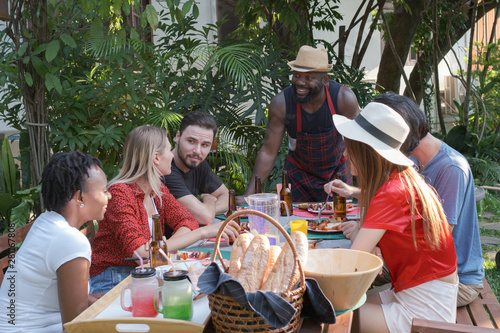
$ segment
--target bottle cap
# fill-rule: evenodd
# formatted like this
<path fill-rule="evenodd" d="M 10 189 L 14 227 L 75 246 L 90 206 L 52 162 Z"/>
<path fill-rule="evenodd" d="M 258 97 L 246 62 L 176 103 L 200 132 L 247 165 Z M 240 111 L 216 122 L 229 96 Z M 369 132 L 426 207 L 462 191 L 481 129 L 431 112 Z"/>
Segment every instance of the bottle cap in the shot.
<path fill-rule="evenodd" d="M 138 267 L 133 270 L 132 270 L 131 274 L 133 278 L 146 278 L 151 277 L 156 275 L 156 269 L 151 267 L 148 267 L 141 269 L 141 267 Z"/>
<path fill-rule="evenodd" d="M 163 276 L 163 280 L 166 281 L 175 281 L 182 280 L 187 278 L 188 271 L 186 270 L 172 270 L 174 271 L 169 271 L 164 273 Z"/>

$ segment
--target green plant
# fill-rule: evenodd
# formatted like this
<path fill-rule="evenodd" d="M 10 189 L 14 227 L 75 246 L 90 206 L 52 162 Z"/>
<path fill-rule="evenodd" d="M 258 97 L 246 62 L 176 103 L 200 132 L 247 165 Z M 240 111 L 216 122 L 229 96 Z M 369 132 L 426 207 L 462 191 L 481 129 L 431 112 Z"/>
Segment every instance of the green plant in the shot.
<path fill-rule="evenodd" d="M 40 187 L 38 186 L 23 190 L 20 180 L 20 173 L 14 160 L 8 139 L 9 138 L 5 137 L 2 144 L 1 155 L 0 180 L 1 185 L 0 190 L 0 233 L 6 233 L 10 229 L 15 229 L 27 223 L 33 219 L 32 210 L 34 203 L 38 200 Z"/>
<path fill-rule="evenodd" d="M 457 125 L 450 130 L 444 139 L 446 143 L 460 152 L 468 159 L 471 169 L 477 184 L 482 185 L 492 185 L 500 182 L 500 166 L 498 163 L 500 160 L 500 135 L 492 133 L 484 137 L 482 141 L 478 141 L 478 137 L 475 132 L 467 131 L 466 127 L 462 125 Z"/>

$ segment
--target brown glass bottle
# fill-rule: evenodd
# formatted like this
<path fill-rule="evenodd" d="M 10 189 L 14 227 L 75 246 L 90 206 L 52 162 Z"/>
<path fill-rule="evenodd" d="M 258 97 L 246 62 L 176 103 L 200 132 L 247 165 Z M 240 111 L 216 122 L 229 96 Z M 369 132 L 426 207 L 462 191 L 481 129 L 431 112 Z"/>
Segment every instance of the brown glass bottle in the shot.
<path fill-rule="evenodd" d="M 260 176 L 255 176 L 255 194 L 262 193 L 262 184 Z"/>
<path fill-rule="evenodd" d="M 282 177 L 282 187 L 280 191 L 280 200 L 284 201 L 284 203 L 281 203 L 280 207 L 281 215 L 283 216 L 287 216 L 287 209 L 286 209 L 288 206 L 288 212 L 291 216 L 292 212 L 292 193 L 290 188 L 289 187 L 287 171 L 283 170 Z"/>
<path fill-rule="evenodd" d="M 226 218 L 237 211 L 236 200 L 235 190 L 234 189 L 230 189 L 229 191 L 228 210 L 226 214 Z M 240 226 L 240 218 L 238 217 L 233 220 L 239 224 Z"/>
<path fill-rule="evenodd" d="M 230 188 L 229 193 L 228 206 L 228 210 L 226 213 L 226 218 L 228 217 L 237 211 L 236 200 L 235 190 Z M 241 226 L 240 220 L 240 216 L 234 219 L 234 220 L 237 224 Z M 229 243 L 232 245 L 234 242 L 234 240 L 231 236 L 229 239 Z"/>
<path fill-rule="evenodd" d="M 159 250 L 162 249 L 164 253 L 168 255 L 168 251 L 167 246 L 163 239 L 162 229 L 161 224 L 160 215 L 155 214 L 152 216 L 153 222 L 153 235 L 152 240 L 150 244 L 150 259 L 152 267 L 156 267 L 168 264 L 167 259 L 161 254 Z"/>
<path fill-rule="evenodd" d="M 347 220 L 346 219 L 346 198 L 336 193 L 334 196 L 334 200 L 335 216 L 343 221 Z M 336 173 L 336 179 L 340 179 L 341 180 L 342 178 L 340 173 Z"/>

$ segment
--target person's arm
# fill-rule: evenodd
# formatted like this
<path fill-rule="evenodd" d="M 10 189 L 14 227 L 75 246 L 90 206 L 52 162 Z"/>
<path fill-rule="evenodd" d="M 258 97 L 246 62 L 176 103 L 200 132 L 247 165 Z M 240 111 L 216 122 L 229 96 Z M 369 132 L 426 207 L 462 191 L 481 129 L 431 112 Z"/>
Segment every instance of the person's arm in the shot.
<path fill-rule="evenodd" d="M 359 230 L 359 223 L 356 221 L 347 221 L 341 223 L 341 229 L 343 233 L 346 238 L 351 240 L 351 244 L 355 239 Z"/>
<path fill-rule="evenodd" d="M 75 318 L 88 307 L 89 303 L 88 292 L 88 283 L 90 263 L 86 258 L 78 257 L 67 262 L 61 265 L 56 271 L 57 277 L 57 283 L 59 304 L 62 322 L 63 324 L 69 322 Z"/>
<path fill-rule="evenodd" d="M 105 222 L 110 229 L 114 232 L 116 241 L 118 245 L 124 252 L 124 258 L 137 257 L 133 252 L 135 250 L 143 257 L 149 257 L 149 252 L 146 248 L 146 244 L 151 240 L 151 237 L 147 220 L 147 213 L 140 198 L 136 198 L 135 189 L 125 184 L 115 184 L 108 189 L 112 196 L 108 203 L 107 210 L 105 216 Z"/>
<path fill-rule="evenodd" d="M 198 222 L 201 226 L 211 224 L 215 218 L 216 210 L 215 210 L 217 198 L 209 194 L 202 194 L 200 197 L 202 201 L 198 200 L 194 195 L 190 194 L 177 199 L 178 202 L 185 207 L 186 207 L 189 212 Z"/>
<path fill-rule="evenodd" d="M 184 248 L 201 239 L 215 237 L 223 223 L 217 223 L 198 228 L 198 223 L 189 213 L 186 208 L 179 203 L 168 191 L 167 187 L 162 187 L 164 194 L 162 197 L 163 202 L 161 206 L 162 217 L 165 224 L 165 228 L 169 228 L 172 232 L 171 237 L 167 240 L 167 244 L 169 251 L 173 251 Z M 236 239 L 239 234 L 240 227 L 236 222 L 232 221 L 225 230 L 223 238 L 229 241 L 229 237 Z"/>
<path fill-rule="evenodd" d="M 375 229 L 361 228 L 358 233 L 353 243 L 352 244 L 351 249 L 363 251 L 371 253 L 375 248 L 382 237 L 386 231 L 385 229 Z"/>
<path fill-rule="evenodd" d="M 333 193 L 337 193 L 342 196 L 348 198 L 350 197 L 359 198 L 360 190 L 359 188 L 349 185 L 338 179 L 336 179 L 324 185 L 324 191 L 328 194 L 333 195 Z"/>
<path fill-rule="evenodd" d="M 266 130 L 263 144 L 256 158 L 252 175 L 245 194 L 244 197 L 254 193 L 255 189 L 255 184 L 254 180 L 256 175 L 260 176 L 263 182 L 269 175 L 273 167 L 280 148 L 285 130 L 285 122 L 286 106 L 283 92 L 281 92 L 273 98 L 269 106 L 268 122 L 266 126 Z M 240 197 L 237 197 L 238 204 L 244 204 L 244 199 Z"/>
<path fill-rule="evenodd" d="M 227 211 L 229 195 L 229 191 L 223 183 L 217 190 L 210 194 L 206 193 L 200 195 L 200 201 L 193 195 L 187 195 L 177 199 L 177 200 L 181 205 L 185 206 L 192 216 L 197 220 L 200 225 L 208 225 L 213 222 L 216 214 Z"/>
<path fill-rule="evenodd" d="M 169 251 L 175 251 L 179 249 L 185 248 L 190 245 L 201 239 L 211 238 L 217 236 L 219 230 L 223 223 L 217 223 L 199 228 L 191 231 L 188 227 L 181 227 L 167 240 L 167 244 Z M 222 237 L 229 245 L 229 237 L 235 239 L 238 237 L 240 229 L 239 225 L 234 221 L 228 223 L 223 234 L 222 233 Z"/>
<path fill-rule="evenodd" d="M 212 193 L 210 194 L 215 197 L 216 197 L 217 200 L 215 204 L 215 214 L 217 214 L 225 212 L 228 210 L 229 192 L 228 188 L 223 184 L 220 187 Z"/>
<path fill-rule="evenodd" d="M 360 112 L 360 110 L 357 99 L 355 95 L 350 88 L 342 85 L 337 96 L 337 101 L 338 113 L 350 119 L 354 119 Z"/>

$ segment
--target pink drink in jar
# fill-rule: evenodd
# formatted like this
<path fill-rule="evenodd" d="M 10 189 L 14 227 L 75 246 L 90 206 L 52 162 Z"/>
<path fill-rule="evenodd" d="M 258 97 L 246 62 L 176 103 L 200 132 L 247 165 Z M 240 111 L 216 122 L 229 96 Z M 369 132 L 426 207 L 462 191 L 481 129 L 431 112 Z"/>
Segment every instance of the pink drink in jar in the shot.
<path fill-rule="evenodd" d="M 131 283 L 124 287 L 121 292 L 121 307 L 126 311 L 131 311 L 133 317 L 156 317 L 157 313 L 154 307 L 154 293 L 158 286 L 158 282 L 156 276 L 156 270 L 153 268 L 144 268 L 142 271 L 141 268 L 137 268 L 131 272 L 132 279 Z M 124 298 L 126 289 L 130 289 L 131 301 L 131 306 L 125 306 Z"/>

